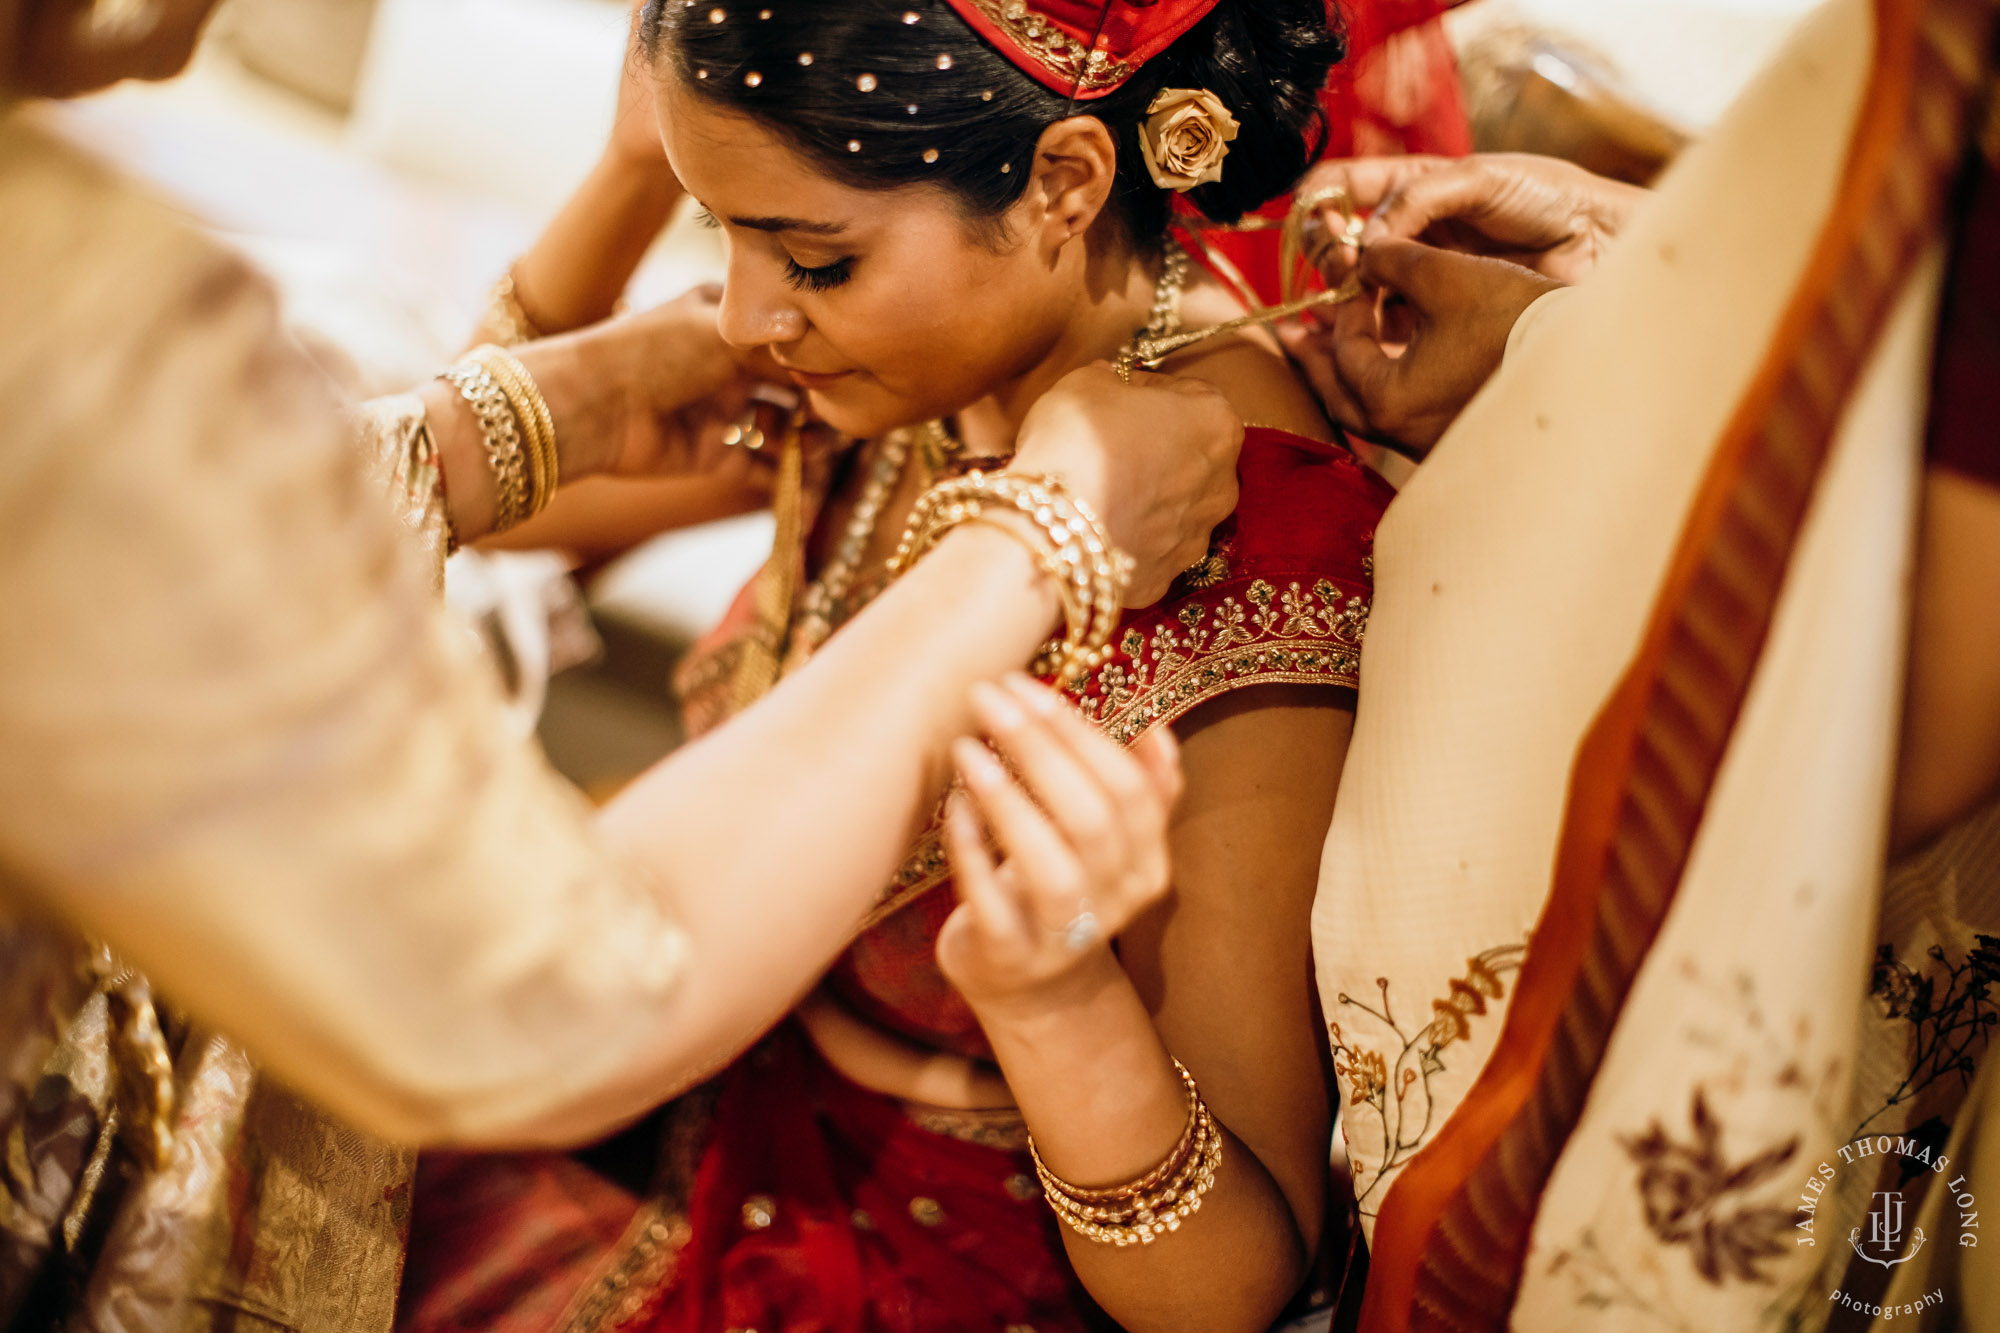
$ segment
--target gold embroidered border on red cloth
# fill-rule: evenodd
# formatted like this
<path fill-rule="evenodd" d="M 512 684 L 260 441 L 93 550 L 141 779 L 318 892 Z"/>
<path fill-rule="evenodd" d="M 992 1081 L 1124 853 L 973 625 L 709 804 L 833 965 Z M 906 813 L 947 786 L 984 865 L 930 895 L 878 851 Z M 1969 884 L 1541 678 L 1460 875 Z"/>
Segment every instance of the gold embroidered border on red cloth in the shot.
<path fill-rule="evenodd" d="M 1104 49 L 1096 49 L 1066 32 L 1053 21 L 1020 0 L 971 0 L 972 5 L 995 27 L 1004 33 L 1014 48 L 1081 91 L 1108 90 L 1122 84 L 1134 71 L 1127 61 L 1112 59 Z"/>
<path fill-rule="evenodd" d="M 1309 574 L 1294 580 L 1277 574 L 1229 580 L 1127 617 L 1116 651 L 1096 670 L 1065 690 L 1080 712 L 1120 745 L 1128 745 L 1153 727 L 1173 723 L 1208 702 L 1235 689 L 1262 684 L 1306 684 L 1356 688 L 1370 602 L 1364 588 L 1343 587 L 1326 577 Z M 939 825 L 935 820 L 920 838 L 863 924 L 864 932 L 951 877 Z"/>

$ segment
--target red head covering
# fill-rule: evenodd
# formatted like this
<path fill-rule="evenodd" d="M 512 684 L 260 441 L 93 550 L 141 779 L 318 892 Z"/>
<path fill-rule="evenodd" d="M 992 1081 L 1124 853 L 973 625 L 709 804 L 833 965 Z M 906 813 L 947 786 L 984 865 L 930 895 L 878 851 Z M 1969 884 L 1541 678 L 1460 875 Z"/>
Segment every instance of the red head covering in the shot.
<path fill-rule="evenodd" d="M 1032 0 L 947 0 L 954 10 L 987 40 L 1033 78 L 1075 101 L 1107 96 L 1216 7 L 1218 0 Z"/>

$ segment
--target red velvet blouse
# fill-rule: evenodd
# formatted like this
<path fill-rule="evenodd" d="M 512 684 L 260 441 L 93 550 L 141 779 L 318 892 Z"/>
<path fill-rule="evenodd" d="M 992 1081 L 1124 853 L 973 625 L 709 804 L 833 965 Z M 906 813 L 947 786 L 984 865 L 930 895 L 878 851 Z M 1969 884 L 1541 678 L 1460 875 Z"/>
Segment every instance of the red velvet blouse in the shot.
<path fill-rule="evenodd" d="M 1161 602 L 1126 614 L 1113 656 L 1069 691 L 1081 711 L 1123 745 L 1238 687 L 1289 682 L 1354 690 L 1372 587 L 1372 546 L 1376 525 L 1394 491 L 1344 448 L 1267 428 L 1249 429 L 1239 463 L 1240 506 L 1217 532 L 1206 560 L 1179 578 Z M 825 986 L 846 1005 L 884 1028 L 930 1046 L 978 1058 L 991 1054 L 970 1009 L 940 972 L 933 957 L 938 932 L 957 903 L 935 826 L 921 838 L 865 930 L 830 973 Z"/>

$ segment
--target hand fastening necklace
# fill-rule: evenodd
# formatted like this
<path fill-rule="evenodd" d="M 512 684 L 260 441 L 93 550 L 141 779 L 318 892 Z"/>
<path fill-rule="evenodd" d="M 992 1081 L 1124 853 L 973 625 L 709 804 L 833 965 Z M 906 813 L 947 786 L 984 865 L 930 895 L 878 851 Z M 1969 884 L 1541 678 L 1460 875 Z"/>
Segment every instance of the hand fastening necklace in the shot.
<path fill-rule="evenodd" d="M 913 451 L 921 449 L 935 471 L 961 447 L 940 420 L 894 430 L 868 445 L 867 474 L 860 495 L 831 558 L 801 596 L 798 621 L 784 665 L 787 672 L 803 664 L 858 607 L 850 606 L 857 572 L 877 529 L 882 513 L 901 486 Z M 1189 270 L 1188 254 L 1176 241 L 1168 240 L 1147 324 L 1117 355 L 1121 365 L 1148 341 L 1175 336 L 1181 327 L 1181 300 Z"/>

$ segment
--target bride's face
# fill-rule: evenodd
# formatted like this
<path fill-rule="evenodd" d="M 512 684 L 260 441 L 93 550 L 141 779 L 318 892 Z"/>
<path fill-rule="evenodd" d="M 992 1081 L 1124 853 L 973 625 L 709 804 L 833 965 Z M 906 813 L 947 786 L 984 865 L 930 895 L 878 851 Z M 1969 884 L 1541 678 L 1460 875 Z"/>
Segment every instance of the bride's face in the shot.
<path fill-rule="evenodd" d="M 720 315 L 723 336 L 737 347 L 766 349 L 806 392 L 815 412 L 842 432 L 867 438 L 892 427 L 950 415 L 1028 373 L 1055 348 L 1078 296 L 1082 247 L 1062 244 L 1074 232 L 1074 219 L 1056 220 L 1045 191 L 1032 185 L 1013 208 L 991 224 L 969 221 L 946 192 L 925 185 L 890 191 L 856 189 L 827 176 L 765 125 L 694 96 L 669 76 L 660 79 L 660 114 L 667 153 L 678 179 L 724 231 L 729 258 Z"/>

